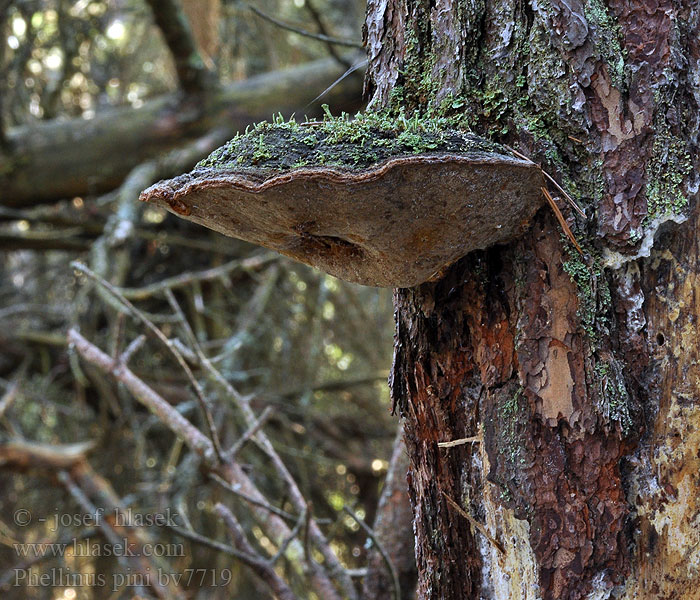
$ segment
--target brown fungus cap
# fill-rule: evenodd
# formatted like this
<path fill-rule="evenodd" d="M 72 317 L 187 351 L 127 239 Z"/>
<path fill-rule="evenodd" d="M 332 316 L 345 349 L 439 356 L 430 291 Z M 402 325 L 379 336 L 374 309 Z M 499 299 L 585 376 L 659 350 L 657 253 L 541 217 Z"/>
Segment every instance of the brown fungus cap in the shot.
<path fill-rule="evenodd" d="M 320 166 L 299 168 L 275 175 L 248 168 L 239 170 L 201 167 L 189 173 L 154 185 L 143 192 L 140 198 L 164 207 L 185 218 L 222 233 L 264 246 L 345 280 L 369 286 L 410 287 L 438 278 L 445 268 L 469 252 L 509 240 L 522 232 L 542 202 L 542 171 L 533 163 L 501 154 L 485 152 L 461 154 L 423 154 L 395 157 L 366 169 L 345 169 Z"/>

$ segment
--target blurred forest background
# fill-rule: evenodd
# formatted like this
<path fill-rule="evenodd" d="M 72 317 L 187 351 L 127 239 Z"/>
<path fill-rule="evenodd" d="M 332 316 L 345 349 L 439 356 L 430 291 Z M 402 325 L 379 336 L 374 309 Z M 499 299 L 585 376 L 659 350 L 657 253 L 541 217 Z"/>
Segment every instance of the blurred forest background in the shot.
<path fill-rule="evenodd" d="M 361 587 L 371 545 L 361 523 L 373 524 L 398 425 L 390 415 L 386 380 L 391 358 L 391 291 L 353 286 L 240 241 L 224 237 L 138 202 L 138 193 L 156 180 L 182 172 L 251 122 L 278 114 L 318 115 L 323 101 L 334 111 L 360 109 L 362 68 L 345 79 L 319 101 L 312 101 L 349 68 L 363 64 L 360 46 L 364 3 L 358 0 L 184 1 L 185 20 L 175 0 L 0 0 L 0 597 L 5 598 L 260 598 L 283 597 L 314 598 L 352 597 Z M 154 556 L 99 556 L 98 548 L 125 538 L 133 550 L 161 543 Z M 165 527 L 115 522 L 115 513 L 139 515 L 169 514 L 174 518 Z M 63 557 L 40 551 L 32 543 L 63 543 Z M 106 585 L 84 585 L 89 575 L 104 574 Z M 159 585 L 152 580 L 158 574 L 182 574 Z M 90 523 L 89 515 L 101 510 L 106 517 Z M 181 429 L 185 418 L 199 431 Z"/>

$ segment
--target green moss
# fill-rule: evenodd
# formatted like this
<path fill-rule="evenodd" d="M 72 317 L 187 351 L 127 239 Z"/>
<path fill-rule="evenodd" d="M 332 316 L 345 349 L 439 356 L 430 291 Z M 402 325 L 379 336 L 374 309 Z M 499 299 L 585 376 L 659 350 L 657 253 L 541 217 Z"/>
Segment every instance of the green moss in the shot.
<path fill-rule="evenodd" d="M 254 151 L 251 157 L 251 159 L 254 164 L 271 159 L 273 155 L 271 149 L 267 144 L 265 140 L 264 134 L 262 132 L 255 143 Z"/>
<path fill-rule="evenodd" d="M 408 115 L 401 111 L 396 115 L 386 111 L 355 115 L 354 119 L 345 114 L 334 118 L 328 111 L 322 121 L 298 123 L 294 120 L 286 121 L 276 118 L 271 122 L 262 122 L 248 129 L 198 163 L 197 167 L 237 170 L 252 168 L 257 170 L 282 171 L 303 166 L 324 165 L 346 168 L 365 168 L 393 157 L 412 154 L 449 152 L 460 153 L 508 153 L 502 147 L 458 129 L 446 118 L 425 118 L 416 113 Z"/>

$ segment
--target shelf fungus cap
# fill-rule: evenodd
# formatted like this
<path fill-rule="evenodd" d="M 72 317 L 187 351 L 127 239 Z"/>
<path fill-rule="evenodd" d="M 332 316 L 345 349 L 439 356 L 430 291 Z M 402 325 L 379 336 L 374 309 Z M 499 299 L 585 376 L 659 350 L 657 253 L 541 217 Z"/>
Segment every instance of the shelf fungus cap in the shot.
<path fill-rule="evenodd" d="M 140 199 L 158 204 L 187 219 L 224 234 L 264 246 L 345 280 L 369 286 L 410 287 L 439 278 L 442 271 L 467 253 L 509 240 L 523 232 L 542 201 L 542 172 L 534 163 L 502 154 L 487 152 L 398 156 L 364 169 L 346 169 L 321 166 L 296 168 L 278 174 L 247 168 L 241 170 L 201 167 L 185 175 L 153 185 L 143 192 Z"/>

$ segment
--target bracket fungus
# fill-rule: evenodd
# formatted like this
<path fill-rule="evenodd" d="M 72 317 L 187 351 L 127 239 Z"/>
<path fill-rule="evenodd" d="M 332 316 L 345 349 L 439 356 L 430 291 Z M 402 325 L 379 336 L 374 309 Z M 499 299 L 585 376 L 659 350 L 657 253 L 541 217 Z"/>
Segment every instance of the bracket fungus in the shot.
<path fill-rule="evenodd" d="M 427 137 L 426 144 L 407 147 L 385 142 L 371 148 L 366 140 L 331 141 L 314 132 L 314 123 L 307 127 L 295 126 L 295 138 L 288 127 L 269 126 L 263 134 L 240 136 L 200 163 L 192 172 L 153 185 L 143 192 L 140 199 L 158 204 L 183 217 L 224 234 L 264 246 L 350 282 L 381 287 L 411 287 L 439 277 L 442 271 L 469 252 L 504 242 L 522 233 L 543 201 L 541 170 L 534 164 L 511 155 L 490 142 L 465 133 Z M 279 157 L 291 157 L 295 164 L 280 164 Z M 302 144 L 296 143 L 300 134 L 305 136 Z"/>

